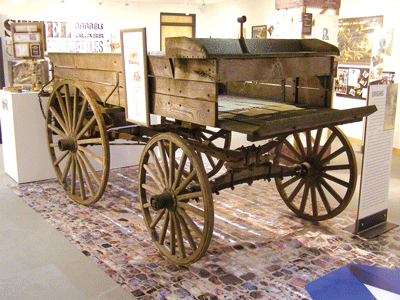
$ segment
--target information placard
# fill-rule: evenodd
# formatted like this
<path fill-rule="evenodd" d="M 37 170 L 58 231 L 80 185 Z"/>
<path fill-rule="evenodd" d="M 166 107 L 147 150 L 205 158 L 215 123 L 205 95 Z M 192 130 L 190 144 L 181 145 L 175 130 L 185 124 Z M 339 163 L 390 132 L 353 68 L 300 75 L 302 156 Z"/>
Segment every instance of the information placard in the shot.
<path fill-rule="evenodd" d="M 367 118 L 365 129 L 365 143 L 363 160 L 358 213 L 356 228 L 356 233 L 361 232 L 375 226 L 380 223 L 386 222 L 387 216 L 388 198 L 391 167 L 395 116 L 396 112 L 397 94 L 398 84 L 390 85 L 371 85 L 369 89 L 368 105 L 376 105 L 378 111 Z"/>
<path fill-rule="evenodd" d="M 125 81 L 126 109 L 125 109 L 127 121 L 141 125 L 150 126 L 148 87 L 147 60 L 146 35 L 146 28 L 139 28 L 137 29 L 131 29 L 121 30 L 121 41 L 124 69 Z"/>

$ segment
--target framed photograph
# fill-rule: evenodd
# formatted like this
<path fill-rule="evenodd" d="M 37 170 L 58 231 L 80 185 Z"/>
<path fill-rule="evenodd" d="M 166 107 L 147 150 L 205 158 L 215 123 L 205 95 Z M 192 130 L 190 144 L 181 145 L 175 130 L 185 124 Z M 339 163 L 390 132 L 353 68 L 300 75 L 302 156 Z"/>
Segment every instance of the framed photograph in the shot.
<path fill-rule="evenodd" d="M 148 91 L 147 55 L 146 38 L 146 28 L 140 28 L 136 29 L 131 29 L 121 30 L 121 41 L 125 80 L 124 84 L 126 99 L 126 109 L 125 107 L 126 120 L 133 123 L 146 126 L 150 126 L 149 98 Z"/>
<path fill-rule="evenodd" d="M 43 59 L 46 46 L 45 41 L 45 33 L 44 22 L 15 22 L 11 24 L 11 35 L 13 44 L 14 58 L 19 59 Z"/>
<path fill-rule="evenodd" d="M 266 39 L 267 37 L 267 25 L 260 25 L 258 26 L 252 26 L 252 38 L 255 39 Z"/>

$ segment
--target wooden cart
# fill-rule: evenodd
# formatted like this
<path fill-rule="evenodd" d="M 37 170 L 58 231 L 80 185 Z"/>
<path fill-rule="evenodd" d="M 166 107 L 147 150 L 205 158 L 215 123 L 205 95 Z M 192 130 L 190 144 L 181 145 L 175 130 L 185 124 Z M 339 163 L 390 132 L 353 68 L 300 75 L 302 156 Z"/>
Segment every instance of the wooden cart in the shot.
<path fill-rule="evenodd" d="M 125 103 L 122 54 L 85 54 L 49 53 L 54 69 L 55 87 L 48 101 L 46 126 L 50 156 L 56 173 L 67 194 L 78 203 L 89 205 L 100 199 L 106 187 L 110 168 L 110 145 L 119 138 L 132 143 L 146 143 L 140 159 L 138 184 L 141 207 L 147 227 L 155 244 L 174 264 L 183 265 L 195 262 L 207 251 L 213 233 L 214 215 L 212 194 L 239 184 L 274 179 L 280 195 L 289 208 L 302 218 L 317 221 L 333 217 L 343 211 L 350 201 L 356 186 L 357 171 L 355 155 L 349 142 L 336 125 L 359 121 L 376 110 L 374 106 L 343 110 L 332 109 L 334 59 L 339 53 L 337 48 L 318 40 L 251 40 L 193 39 L 180 37 L 167 39 L 165 55 L 148 55 L 150 113 L 163 117 L 160 124 L 147 127 L 128 123 L 125 118 Z M 248 140 L 259 144 L 230 150 L 231 132 L 246 134 Z"/>

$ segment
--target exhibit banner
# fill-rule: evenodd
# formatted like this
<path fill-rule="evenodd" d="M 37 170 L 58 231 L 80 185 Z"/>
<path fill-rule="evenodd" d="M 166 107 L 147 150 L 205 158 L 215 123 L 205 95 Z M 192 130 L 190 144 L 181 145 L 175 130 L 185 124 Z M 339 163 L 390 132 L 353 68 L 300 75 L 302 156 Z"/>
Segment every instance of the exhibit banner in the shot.
<path fill-rule="evenodd" d="M 146 30 L 146 28 L 140 28 L 138 29 L 133 29 L 121 30 L 121 38 L 125 83 L 124 81 L 126 100 L 126 108 L 125 112 L 127 121 L 137 124 L 149 126 L 150 122 L 148 88 L 147 63 Z"/>
<path fill-rule="evenodd" d="M 358 211 L 356 226 L 356 233 L 363 232 L 380 224 L 384 224 L 387 220 L 388 200 L 393 144 L 397 97 L 398 84 L 393 84 L 389 85 L 370 85 L 369 90 L 368 105 L 375 105 L 378 111 L 367 117 L 365 127 L 364 150 Z"/>

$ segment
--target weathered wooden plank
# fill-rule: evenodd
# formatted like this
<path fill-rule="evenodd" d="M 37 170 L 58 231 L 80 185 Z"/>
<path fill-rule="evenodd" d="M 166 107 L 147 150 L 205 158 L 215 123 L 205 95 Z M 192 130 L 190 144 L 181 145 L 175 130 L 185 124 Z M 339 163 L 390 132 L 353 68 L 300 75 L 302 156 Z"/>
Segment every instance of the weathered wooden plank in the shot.
<path fill-rule="evenodd" d="M 218 60 L 218 67 L 217 82 L 243 81 L 279 79 L 312 76 L 327 76 L 332 75 L 331 57 L 296 57 L 292 58 L 271 58 L 235 59 L 222 59 Z"/>
<path fill-rule="evenodd" d="M 160 77 L 149 77 L 149 89 L 150 93 L 154 93 L 170 95 L 174 96 L 183 97 L 208 101 L 217 101 L 217 92 L 218 90 L 217 83 L 207 82 L 190 81 L 173 79 Z"/>
<path fill-rule="evenodd" d="M 217 64 L 216 60 L 196 59 L 174 59 L 174 67 L 175 71 L 174 78 L 177 79 L 199 81 L 216 82 L 217 78 Z"/>
<path fill-rule="evenodd" d="M 154 76 L 161 77 L 174 78 L 173 71 L 170 59 L 162 56 L 148 56 L 148 74 Z"/>
<path fill-rule="evenodd" d="M 218 124 L 219 128 L 226 130 L 231 131 L 237 132 L 249 135 L 250 136 L 254 136 L 259 128 L 259 126 L 246 123 L 240 122 L 234 120 L 224 119 L 225 120 L 220 120 Z"/>
<path fill-rule="evenodd" d="M 54 75 L 60 78 L 88 81 L 106 84 L 115 86 L 116 85 L 123 85 L 124 81 L 123 74 L 122 72 L 101 70 L 82 69 L 59 67 L 54 67 Z"/>
<path fill-rule="evenodd" d="M 337 110 L 328 108 L 324 109 L 315 110 L 315 113 L 308 113 L 307 116 L 301 115 L 276 119 L 265 122 L 257 131 L 257 135 L 261 137 L 274 135 L 286 132 L 305 130 L 315 128 L 348 123 L 362 120 L 362 118 L 371 114 L 376 111 L 376 106 L 368 106 L 366 107 L 362 107 L 344 110 Z"/>
<path fill-rule="evenodd" d="M 124 88 L 120 87 L 118 87 L 112 94 L 112 92 L 115 87 L 111 85 L 107 85 L 99 83 L 97 83 L 89 81 L 80 80 L 81 84 L 85 87 L 89 88 L 97 94 L 103 102 L 105 101 L 107 97 L 111 94 L 110 98 L 107 100 L 107 104 L 115 105 L 117 106 L 126 107 L 125 104 L 125 93 Z M 66 78 L 63 78 L 55 77 L 55 84 L 56 84 L 61 80 Z"/>
<path fill-rule="evenodd" d="M 165 43 L 166 51 L 166 56 L 173 58 L 191 58 L 204 59 L 208 57 L 207 51 L 204 47 L 199 44 L 194 42 L 193 40 L 186 37 L 172 37 L 166 39 Z"/>
<path fill-rule="evenodd" d="M 90 69 L 107 70 L 123 72 L 122 54 L 100 53 L 48 53 L 50 60 L 54 66 L 61 66 L 75 68 Z"/>
<path fill-rule="evenodd" d="M 151 102 L 151 113 L 158 115 L 192 123 L 202 125 L 216 127 L 217 106 L 217 102 L 199 100 L 180 97 L 158 94 L 152 93 L 150 94 Z"/>

